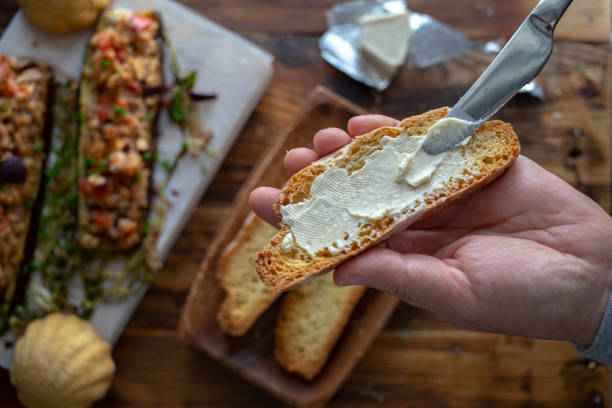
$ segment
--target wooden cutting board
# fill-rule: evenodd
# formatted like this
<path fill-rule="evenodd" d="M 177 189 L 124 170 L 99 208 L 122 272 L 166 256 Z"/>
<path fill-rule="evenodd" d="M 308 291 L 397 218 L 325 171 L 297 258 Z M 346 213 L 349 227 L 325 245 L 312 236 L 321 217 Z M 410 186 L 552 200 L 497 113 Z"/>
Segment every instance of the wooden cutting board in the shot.
<path fill-rule="evenodd" d="M 317 407 L 323 405 L 337 390 L 380 332 L 398 303 L 398 299 L 388 294 L 372 289 L 367 290 L 352 314 L 351 318 L 322 371 L 311 381 L 306 381 L 295 375 L 286 373 L 275 363 L 273 355 L 273 340 L 278 307 L 271 307 L 243 337 L 232 338 L 221 331 L 216 318 L 224 294 L 215 277 L 216 265 L 222 251 L 237 234 L 250 210 L 247 200 L 250 192 L 257 186 L 282 186 L 288 178 L 283 165 L 286 152 L 293 147 L 311 145 L 314 133 L 323 127 L 343 127 L 351 116 L 364 113 L 362 109 L 321 87 L 317 87 L 307 100 L 300 114 L 284 133 L 277 138 L 256 166 L 238 194 L 231 208 L 214 237 L 192 287 L 181 318 L 180 331 L 182 337 L 240 375 L 291 405 L 303 407 Z"/>

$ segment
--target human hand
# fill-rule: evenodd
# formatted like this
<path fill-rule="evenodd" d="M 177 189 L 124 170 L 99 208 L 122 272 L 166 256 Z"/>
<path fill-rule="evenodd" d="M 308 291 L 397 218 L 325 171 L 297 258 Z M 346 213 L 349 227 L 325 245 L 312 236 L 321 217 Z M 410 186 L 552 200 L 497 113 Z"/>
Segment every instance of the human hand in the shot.
<path fill-rule="evenodd" d="M 476 330 L 540 338 L 564 340 L 583 346 L 591 344 L 602 320 L 612 288 L 612 218 L 593 201 L 559 178 L 523 156 L 519 156 L 515 163 L 493 183 L 471 196 L 393 235 L 379 246 L 368 250 L 337 267 L 334 278 L 339 285 L 364 285 L 393 293 L 408 303 L 428 310 L 460 325 Z M 336 128 L 323 129 L 314 136 L 314 151 L 302 147 L 291 150 L 284 159 L 289 175 L 350 142 L 351 138 L 382 126 L 395 126 L 398 121 L 379 115 L 366 115 L 353 118 L 348 122 L 348 133 Z M 254 212 L 274 226 L 279 221 L 271 206 L 279 196 L 279 190 L 262 186 L 251 193 L 250 202 Z"/>

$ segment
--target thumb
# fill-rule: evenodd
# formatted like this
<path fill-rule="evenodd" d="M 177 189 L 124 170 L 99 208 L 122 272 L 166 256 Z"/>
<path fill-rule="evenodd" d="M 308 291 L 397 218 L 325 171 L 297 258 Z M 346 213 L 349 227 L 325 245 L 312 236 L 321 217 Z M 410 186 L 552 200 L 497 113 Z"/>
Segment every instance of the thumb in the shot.
<path fill-rule="evenodd" d="M 469 281 L 463 272 L 437 258 L 420 254 L 402 254 L 387 248 L 375 247 L 344 263 L 335 270 L 334 277 L 335 281 L 339 286 L 356 285 L 361 285 L 370 287 L 394 294 L 410 304 L 444 315 L 453 312 L 469 288 Z"/>

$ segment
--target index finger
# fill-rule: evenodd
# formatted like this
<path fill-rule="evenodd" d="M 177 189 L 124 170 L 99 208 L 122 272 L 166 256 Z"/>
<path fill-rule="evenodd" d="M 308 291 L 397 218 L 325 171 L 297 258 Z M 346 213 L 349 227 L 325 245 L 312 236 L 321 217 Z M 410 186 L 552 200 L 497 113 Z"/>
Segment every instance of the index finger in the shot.
<path fill-rule="evenodd" d="M 375 129 L 385 126 L 397 126 L 400 121 L 387 116 L 375 114 L 364 115 L 356 116 L 350 119 L 347 126 L 348 132 L 351 137 L 355 137 L 369 132 Z"/>

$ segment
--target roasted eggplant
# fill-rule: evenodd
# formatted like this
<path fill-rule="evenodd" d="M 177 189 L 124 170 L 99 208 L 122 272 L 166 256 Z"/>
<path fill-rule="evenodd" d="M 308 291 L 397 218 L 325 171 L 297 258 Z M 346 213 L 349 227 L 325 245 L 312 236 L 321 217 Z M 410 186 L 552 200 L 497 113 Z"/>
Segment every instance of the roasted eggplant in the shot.
<path fill-rule="evenodd" d="M 37 224 L 43 201 L 43 177 L 48 149 L 50 145 L 53 80 L 51 69 L 43 65 L 30 60 L 2 55 L 0 59 L 0 238 L 0 303 L 7 305 L 11 303 L 20 277 L 20 272 L 29 266 L 33 258 L 38 233 Z"/>
<path fill-rule="evenodd" d="M 79 173 L 80 181 L 78 242 L 84 250 L 96 250 L 112 253 L 124 253 L 134 249 L 139 245 L 145 232 L 151 194 L 152 171 L 154 156 L 156 119 L 160 108 L 161 96 L 145 90 L 163 86 L 161 21 L 158 15 L 151 11 L 134 12 L 112 8 L 102 14 L 88 46 L 79 91 L 79 106 L 81 122 L 79 132 Z"/>

